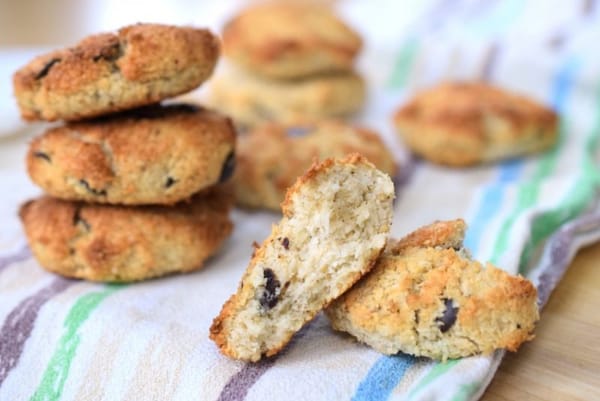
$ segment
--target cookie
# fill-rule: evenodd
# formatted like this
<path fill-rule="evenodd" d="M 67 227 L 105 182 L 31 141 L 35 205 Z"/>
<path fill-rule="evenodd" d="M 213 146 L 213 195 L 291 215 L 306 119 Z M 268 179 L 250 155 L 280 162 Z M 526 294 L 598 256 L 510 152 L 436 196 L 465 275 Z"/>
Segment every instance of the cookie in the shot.
<path fill-rule="evenodd" d="M 269 237 L 256 249 L 237 291 L 225 304 L 210 328 L 210 337 L 218 346 L 223 354 L 236 359 L 254 361 L 278 353 L 296 332 L 330 302 L 341 294 L 370 269 L 383 248 L 391 225 L 394 188 L 389 176 L 379 171 L 363 157 L 353 153 L 342 160 L 327 159 L 323 163 L 313 165 L 288 191 L 282 207 L 284 218 L 274 227 Z"/>
<path fill-rule="evenodd" d="M 191 271 L 200 269 L 207 258 L 215 254 L 232 230 L 232 224 L 228 216 L 232 201 L 231 196 L 219 189 L 210 189 L 205 193 L 197 195 L 190 201 L 172 206 L 151 206 L 129 207 L 102 205 L 65 201 L 49 197 L 44 197 L 25 203 L 20 210 L 20 217 L 32 251 L 39 264 L 49 271 L 65 276 L 95 281 L 124 282 L 142 280 L 174 273 Z"/>
<path fill-rule="evenodd" d="M 393 177 L 396 169 L 394 158 L 378 135 L 368 129 L 336 121 L 325 121 L 309 126 L 300 127 L 271 124 L 262 126 L 238 137 L 237 168 L 233 177 L 233 186 L 238 204 L 245 207 L 279 210 L 280 204 L 284 199 L 286 189 L 309 168 L 314 159 L 323 159 L 333 157 L 342 157 L 350 153 L 359 152 L 383 172 Z"/>
<path fill-rule="evenodd" d="M 417 154 L 433 162 L 451 166 L 467 166 L 521 156 L 545 150 L 554 145 L 558 137 L 558 118 L 554 112 L 530 99 L 484 83 L 445 83 L 416 95 L 410 102 L 399 109 L 394 116 L 394 121 L 400 135 L 408 147 Z"/>
<path fill-rule="evenodd" d="M 216 108 L 233 117 L 235 121 L 244 126 L 251 126 L 270 121 L 288 124 L 305 124 L 331 117 L 346 117 L 358 112 L 364 104 L 366 95 L 365 82 L 361 76 L 353 72 L 320 75 L 289 81 L 264 79 L 233 67 L 229 66 L 211 81 L 210 103 Z"/>
<path fill-rule="evenodd" d="M 272 78 L 283 79 L 296 78 L 316 74 L 351 70 L 355 59 L 361 48 L 362 42 L 360 36 L 337 17 L 331 9 L 311 3 L 283 3 L 279 2 L 254 6 L 244 11 L 227 23 L 223 31 L 223 40 L 224 54 L 234 63 L 254 73 Z"/>
<path fill-rule="evenodd" d="M 116 34 L 110 33 L 98 34 L 84 39 L 74 47 L 49 53 L 38 57 L 17 71 L 13 77 L 14 92 L 23 118 L 27 120 L 77 120 L 154 103 L 196 88 L 211 75 L 219 54 L 219 46 L 216 37 L 207 30 L 154 24 L 139 24 L 121 28 Z"/>
<path fill-rule="evenodd" d="M 171 204 L 187 198 L 202 189 L 227 179 L 233 173 L 236 132 L 230 120 L 220 114 L 188 104 L 162 106 L 150 106 L 103 118 L 68 124 L 50 129 L 44 134 L 31 142 L 27 157 L 27 169 L 32 180 L 52 196 L 69 200 L 80 200 L 101 203 L 136 205 L 145 204 Z"/>
<path fill-rule="evenodd" d="M 469 258 L 468 251 L 462 248 L 465 226 L 462 220 L 435 223 L 418 230 L 396 244 L 389 244 L 371 272 L 329 307 L 326 312 L 334 329 L 346 332 L 384 354 L 395 354 L 399 352 L 441 360 L 458 358 L 479 354 L 488 354 L 501 347 L 515 352 L 523 341 L 532 340 L 535 323 L 538 319 L 537 292 L 531 282 L 520 276 L 513 276 L 489 264 L 485 267 Z"/>

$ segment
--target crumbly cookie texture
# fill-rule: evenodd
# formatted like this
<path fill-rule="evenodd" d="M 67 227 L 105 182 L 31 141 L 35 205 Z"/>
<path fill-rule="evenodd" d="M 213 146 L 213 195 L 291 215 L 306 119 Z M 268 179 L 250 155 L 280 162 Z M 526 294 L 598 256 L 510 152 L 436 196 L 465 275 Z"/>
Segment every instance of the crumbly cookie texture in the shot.
<path fill-rule="evenodd" d="M 223 354 L 236 359 L 256 361 L 266 356 L 272 356 L 281 350 L 301 327 L 369 270 L 385 245 L 392 217 L 393 184 L 388 176 L 380 171 L 357 153 L 340 160 L 328 159 L 322 163 L 313 165 L 288 191 L 282 207 L 284 217 L 273 227 L 271 235 L 256 249 L 237 291 L 224 305 L 220 314 L 214 320 L 210 330 L 210 337 L 218 346 Z"/>
<path fill-rule="evenodd" d="M 154 24 L 138 24 L 121 28 L 116 34 L 106 33 L 87 37 L 74 47 L 49 53 L 38 57 L 17 71 L 13 77 L 14 92 L 23 118 L 27 120 L 77 120 L 154 103 L 196 88 L 211 75 L 219 55 L 218 39 L 209 30 Z"/>
<path fill-rule="evenodd" d="M 296 78 L 316 74 L 350 70 L 362 44 L 360 36 L 343 22 L 329 9 L 319 5 L 307 3 L 284 3 L 280 2 L 253 6 L 232 19 L 225 27 L 223 33 L 224 54 L 233 62 L 257 74 L 278 79 Z"/>
<path fill-rule="evenodd" d="M 358 282 L 354 287 L 332 303 L 326 311 L 334 329 L 350 333 L 358 340 L 385 354 L 395 354 L 399 352 L 441 360 L 464 357 L 477 354 L 488 354 L 501 347 L 515 352 L 523 342 L 532 339 L 535 323 L 539 318 L 536 289 L 531 282 L 520 276 L 513 276 L 489 264 L 485 267 L 469 258 L 467 251 L 462 248 L 465 226 L 462 220 L 435 223 L 420 229 L 397 243 L 390 243 L 371 272 Z"/>
<path fill-rule="evenodd" d="M 49 197 L 44 197 L 27 202 L 20 208 L 20 217 L 32 251 L 41 266 L 50 271 L 64 276 L 94 281 L 123 282 L 142 280 L 179 272 L 188 272 L 202 268 L 205 260 L 216 252 L 231 232 L 233 227 L 229 217 L 232 200 L 231 194 L 218 187 L 213 187 L 187 202 L 168 207 L 162 206 L 123 207 L 64 201 Z"/>
<path fill-rule="evenodd" d="M 279 210 L 280 204 L 284 199 L 286 189 L 309 168 L 315 159 L 320 160 L 333 157 L 339 158 L 354 152 L 361 153 L 381 171 L 393 177 L 397 171 L 393 156 L 379 136 L 374 132 L 366 128 L 352 125 L 339 121 L 329 120 L 306 126 L 287 126 L 279 124 L 270 124 L 261 126 L 239 136 L 237 154 L 237 167 L 232 182 L 238 205 L 251 208 L 263 208 Z"/>
<path fill-rule="evenodd" d="M 211 82 L 209 103 L 217 109 L 229 115 L 242 126 L 253 126 L 266 122 L 279 122 L 285 124 L 306 124 L 329 118 L 349 116 L 359 111 L 365 102 L 366 94 L 365 82 L 361 76 L 354 72 L 346 72 L 316 75 L 296 80 L 275 80 L 265 79 L 234 67 L 228 64 Z"/>
<path fill-rule="evenodd" d="M 410 102 L 399 109 L 394 116 L 394 122 L 402 139 L 412 151 L 433 162 L 451 166 L 467 166 L 530 154 L 548 149 L 556 143 L 558 136 L 558 117 L 552 110 L 530 99 L 484 83 L 472 82 L 445 83 L 416 95 Z"/>
<path fill-rule="evenodd" d="M 30 177 L 50 195 L 63 199 L 115 204 L 139 205 L 144 204 L 172 204 L 189 197 L 202 189 L 227 179 L 233 174 L 236 131 L 230 119 L 218 113 L 187 104 L 177 104 L 166 106 L 156 105 L 102 118 L 73 123 L 49 129 L 46 133 L 32 141 L 27 156 L 27 167 Z"/>

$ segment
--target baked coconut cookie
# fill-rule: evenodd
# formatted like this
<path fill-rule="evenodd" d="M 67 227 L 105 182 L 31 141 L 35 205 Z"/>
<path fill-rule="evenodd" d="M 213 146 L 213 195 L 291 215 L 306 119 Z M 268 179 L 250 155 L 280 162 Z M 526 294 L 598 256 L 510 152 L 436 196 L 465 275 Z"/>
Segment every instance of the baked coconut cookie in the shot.
<path fill-rule="evenodd" d="M 555 112 L 529 98 L 480 82 L 464 82 L 460 83 L 445 83 L 420 93 L 395 113 L 394 122 L 400 136 L 408 147 L 417 154 L 432 162 L 452 166 L 469 166 L 536 153 L 552 147 L 558 139 L 558 118 Z"/>
<path fill-rule="evenodd" d="M 462 243 L 466 226 L 462 219 L 436 223 L 419 229 L 396 243 L 390 242 L 370 273 L 364 276 L 354 287 L 332 303 L 326 311 L 334 329 L 349 333 L 357 339 L 382 353 L 391 355 L 399 352 L 443 360 L 490 353 L 497 349 L 517 350 L 522 343 L 533 338 L 533 331 L 539 316 L 536 290 L 531 282 L 520 276 L 513 276 L 489 264 L 485 267 L 470 258 Z"/>
<path fill-rule="evenodd" d="M 393 184 L 388 175 L 381 172 L 360 155 L 354 154 L 340 160 L 328 159 L 311 167 L 288 191 L 282 207 L 284 218 L 274 227 L 269 237 L 256 249 L 237 291 L 225 304 L 210 328 L 210 337 L 225 355 L 239 360 L 254 361 L 277 354 L 298 330 L 334 299 L 343 293 L 364 274 L 369 271 L 385 245 L 392 218 Z"/>

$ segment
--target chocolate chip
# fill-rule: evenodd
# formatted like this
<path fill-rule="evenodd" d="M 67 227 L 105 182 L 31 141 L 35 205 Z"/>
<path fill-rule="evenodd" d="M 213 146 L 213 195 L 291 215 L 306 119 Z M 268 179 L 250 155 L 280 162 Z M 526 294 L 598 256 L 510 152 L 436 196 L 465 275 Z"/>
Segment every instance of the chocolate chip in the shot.
<path fill-rule="evenodd" d="M 48 74 L 50 70 L 55 64 L 60 62 L 62 60 L 59 58 L 54 58 L 47 62 L 45 66 L 36 74 L 35 79 L 38 80 L 44 77 Z"/>
<path fill-rule="evenodd" d="M 99 49 L 99 53 L 93 56 L 92 59 L 95 62 L 99 62 L 97 61 L 104 60 L 110 62 L 114 62 L 124 55 L 120 43 L 116 43 L 108 47 L 104 47 Z"/>
<path fill-rule="evenodd" d="M 176 180 L 169 176 L 164 184 L 165 188 L 169 188 L 170 187 L 177 182 Z"/>
<path fill-rule="evenodd" d="M 99 190 L 91 187 L 87 181 L 83 179 L 80 179 L 79 182 L 82 186 L 84 186 L 86 190 L 94 195 L 99 196 L 106 196 L 107 194 L 106 190 Z"/>
<path fill-rule="evenodd" d="M 75 210 L 73 218 L 73 225 L 77 226 L 77 225 L 81 224 L 87 230 L 85 231 L 90 231 L 91 227 L 89 223 L 84 219 L 81 216 L 81 207 L 79 207 L 75 209 Z"/>
<path fill-rule="evenodd" d="M 34 151 L 34 157 L 46 160 L 47 162 L 51 163 L 51 159 L 49 155 L 45 153 L 40 151 L 36 151 L 35 153 Z"/>
<path fill-rule="evenodd" d="M 271 309 L 277 304 L 278 300 L 278 291 L 280 287 L 280 283 L 277 279 L 274 273 L 271 269 L 268 268 L 264 270 L 263 275 L 266 282 L 264 290 L 259 302 L 262 307 L 266 309 Z"/>
<path fill-rule="evenodd" d="M 517 324 L 516 327 L 517 329 L 521 329 L 521 325 L 519 324 Z"/>
<path fill-rule="evenodd" d="M 457 318 L 457 314 L 459 309 L 458 307 L 454 307 L 453 301 L 452 299 L 444 298 L 443 300 L 445 309 L 441 317 L 436 318 L 435 320 L 439 327 L 439 330 L 443 333 L 447 332 L 454 324 Z"/>
<path fill-rule="evenodd" d="M 287 250 L 289 250 L 289 239 L 286 237 L 284 237 L 282 241 L 282 246 Z"/>
<path fill-rule="evenodd" d="M 233 175 L 233 173 L 235 169 L 235 156 L 233 152 L 230 152 L 227 157 L 223 165 L 220 176 L 219 181 L 220 183 L 224 182 Z"/>

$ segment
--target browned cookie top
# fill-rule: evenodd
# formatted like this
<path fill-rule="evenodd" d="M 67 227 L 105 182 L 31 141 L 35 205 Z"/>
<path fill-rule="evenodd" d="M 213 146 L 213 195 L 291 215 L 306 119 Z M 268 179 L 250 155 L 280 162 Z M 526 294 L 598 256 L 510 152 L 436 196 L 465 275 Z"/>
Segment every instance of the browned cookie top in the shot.
<path fill-rule="evenodd" d="M 148 104 L 194 89 L 210 76 L 219 56 L 219 45 L 217 39 L 208 30 L 155 24 L 138 24 L 121 28 L 117 33 L 103 33 L 85 38 L 74 47 L 56 51 L 37 57 L 15 73 L 13 78 L 14 90 L 23 118 L 30 120 L 75 120 Z"/>
<path fill-rule="evenodd" d="M 403 139 L 412 150 L 430 160 L 438 163 L 461 166 L 502 159 L 530 153 L 547 148 L 556 142 L 558 130 L 558 117 L 552 110 L 528 98 L 488 84 L 479 82 L 454 82 L 441 84 L 417 94 L 410 102 L 400 108 L 394 115 L 394 121 Z"/>
<path fill-rule="evenodd" d="M 218 113 L 190 105 L 179 104 L 166 106 L 152 106 L 106 117 L 52 128 L 43 135 L 32 141 L 27 157 L 27 169 L 32 180 L 52 196 L 65 199 L 117 204 L 170 204 L 188 198 L 199 190 L 229 178 L 233 171 L 236 132 L 230 120 Z"/>
<path fill-rule="evenodd" d="M 319 5 L 303 3 L 280 3 L 260 4 L 245 10 L 228 23 L 223 32 L 223 37 L 225 54 L 234 62 L 257 73 L 275 78 L 292 78 L 319 73 L 346 70 L 350 70 L 362 43 L 358 34 L 337 18 L 331 10 Z"/>

